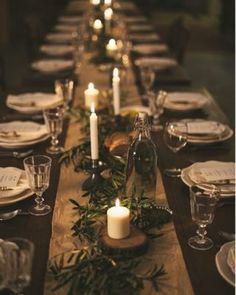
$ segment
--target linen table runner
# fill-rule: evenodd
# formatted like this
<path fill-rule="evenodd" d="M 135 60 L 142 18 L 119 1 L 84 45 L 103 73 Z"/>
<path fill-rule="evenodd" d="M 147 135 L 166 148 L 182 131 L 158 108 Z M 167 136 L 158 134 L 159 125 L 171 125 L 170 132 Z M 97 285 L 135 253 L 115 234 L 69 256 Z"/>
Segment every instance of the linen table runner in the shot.
<path fill-rule="evenodd" d="M 78 173 L 74 172 L 74 168 L 72 164 L 69 167 L 61 166 L 60 178 L 53 216 L 52 223 L 52 234 L 50 242 L 49 255 L 49 259 L 62 253 L 76 248 L 74 241 L 76 239 L 71 237 L 71 229 L 73 222 L 76 218 L 72 209 L 72 205 L 69 201 L 70 197 L 76 200 L 82 204 L 86 202 L 86 199 L 81 197 L 82 193 L 82 188 L 83 181 L 89 176 L 82 172 Z M 173 295 L 186 294 L 190 295 L 193 294 L 191 285 L 175 230 L 173 221 L 163 226 L 161 232 L 163 235 L 154 241 L 150 241 L 148 253 L 144 256 L 150 257 L 160 264 L 164 264 L 165 269 L 168 274 L 159 280 L 161 291 L 157 294 L 168 294 Z M 100 91 L 108 88 L 109 84 L 109 74 L 101 72 L 93 65 L 88 62 L 91 54 L 86 54 L 81 69 L 81 77 L 80 84 L 76 90 L 76 95 L 74 105 L 77 106 L 79 97 L 83 97 L 83 92 L 87 87 L 89 82 L 93 82 Z M 69 148 L 78 143 L 82 136 L 79 124 L 75 124 L 71 123 L 68 129 L 66 138 L 65 147 Z M 134 78 L 131 68 L 128 73 L 129 77 L 129 93 L 127 99 L 127 105 L 137 104 L 140 100 L 136 86 L 135 85 Z M 157 191 L 157 198 L 158 204 L 168 205 L 160 173 L 158 170 Z M 45 295 L 50 295 L 55 294 L 50 290 L 56 283 L 48 272 L 45 279 Z M 155 290 L 152 289 L 151 285 L 147 284 L 141 294 L 156 294 Z M 55 291 L 57 295 L 66 295 L 66 288 Z M 75 242 L 78 246 L 78 241 Z"/>

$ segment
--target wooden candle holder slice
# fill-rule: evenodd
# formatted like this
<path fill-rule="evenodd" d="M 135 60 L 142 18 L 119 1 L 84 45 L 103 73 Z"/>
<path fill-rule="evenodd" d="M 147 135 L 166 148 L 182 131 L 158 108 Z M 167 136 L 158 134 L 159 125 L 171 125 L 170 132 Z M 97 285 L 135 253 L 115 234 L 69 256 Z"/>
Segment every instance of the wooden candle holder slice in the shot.
<path fill-rule="evenodd" d="M 108 254 L 112 255 L 133 256 L 138 256 L 142 255 L 147 251 L 148 245 L 148 240 L 146 235 L 139 229 L 133 226 L 131 226 L 130 231 L 130 235 L 127 237 L 123 239 L 113 239 L 108 236 L 107 231 L 105 228 L 103 232 L 100 239 L 100 242 L 104 251 Z"/>

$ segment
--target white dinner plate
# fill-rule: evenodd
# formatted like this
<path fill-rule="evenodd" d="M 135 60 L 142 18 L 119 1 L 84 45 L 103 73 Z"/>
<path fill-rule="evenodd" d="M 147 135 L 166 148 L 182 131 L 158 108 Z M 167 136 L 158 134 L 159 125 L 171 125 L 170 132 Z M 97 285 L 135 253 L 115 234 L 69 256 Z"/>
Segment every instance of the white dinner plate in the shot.
<path fill-rule="evenodd" d="M 50 136 L 51 135 L 46 134 L 45 135 L 39 138 L 34 140 L 30 140 L 25 142 L 14 143 L 10 143 L 0 142 L 0 147 L 2 147 L 8 149 L 17 149 L 26 148 L 42 142 L 47 140 Z"/>
<path fill-rule="evenodd" d="M 157 70 L 160 70 L 170 68 L 177 66 L 177 62 L 176 60 L 172 58 L 160 57 L 143 57 L 135 60 L 135 65 L 140 66 L 150 66 Z"/>
<path fill-rule="evenodd" d="M 53 33 L 49 34 L 46 36 L 46 40 L 51 42 L 52 43 L 61 43 L 70 42 L 72 39 L 72 33 L 65 32 L 63 33 Z"/>
<path fill-rule="evenodd" d="M 133 41 L 143 41 L 141 42 L 147 41 L 145 42 L 150 41 L 158 41 L 160 40 L 160 36 L 155 33 L 147 33 L 145 34 L 133 33 L 129 35 L 129 38 Z"/>
<path fill-rule="evenodd" d="M 158 53 L 166 52 L 168 49 L 167 45 L 165 44 L 138 44 L 133 46 L 132 50 L 140 54 L 144 55 L 148 55 Z"/>
<path fill-rule="evenodd" d="M 73 62 L 69 60 L 53 59 L 51 60 L 43 60 L 37 61 L 31 64 L 31 67 L 35 70 L 39 71 L 39 72 L 47 74 L 51 74 L 55 73 L 59 71 L 62 71 L 70 69 L 73 67 Z"/>
<path fill-rule="evenodd" d="M 56 95 L 57 94 L 45 93 L 21 93 L 23 94 L 13 95 L 8 95 L 6 102 L 7 106 L 12 109 L 13 109 L 22 113 L 27 113 L 31 114 L 40 112 L 44 110 L 45 109 L 52 108 L 56 106 L 61 103 L 61 98 Z"/>
<path fill-rule="evenodd" d="M 235 241 L 231 241 L 223 245 L 217 253 L 215 257 L 215 261 L 217 269 L 220 274 L 228 283 L 234 287 L 235 287 L 235 276 L 228 265 L 227 262 L 228 251 L 229 251 L 231 247 L 235 245 Z"/>
<path fill-rule="evenodd" d="M 169 110 L 172 111 L 183 112 L 187 112 L 200 109 L 204 107 L 208 102 L 208 101 L 207 97 L 200 93 L 194 92 L 169 92 L 167 95 L 164 106 L 164 108 Z"/>
<path fill-rule="evenodd" d="M 59 56 L 72 53 L 73 51 L 73 47 L 68 45 L 43 45 L 40 47 L 40 51 L 46 54 L 54 56 Z"/>
<path fill-rule="evenodd" d="M 153 31 L 153 26 L 152 26 L 148 24 L 133 24 L 128 27 L 128 28 L 130 32 L 140 32 Z"/>
<path fill-rule="evenodd" d="M 197 183 L 192 180 L 189 175 L 193 165 L 195 165 L 196 163 L 192 165 L 188 167 L 182 169 L 181 174 L 181 178 L 184 183 L 189 187 L 193 186 L 191 185 L 196 185 Z M 235 191 L 225 191 L 220 193 L 220 198 L 224 198 L 231 197 L 235 195 Z M 205 165 L 209 165 L 204 163 L 206 163 L 208 162 L 203 162 Z M 206 189 L 206 187 L 203 188 Z M 207 161 L 210 162 L 212 161 Z"/>
<path fill-rule="evenodd" d="M 218 123 L 218 127 L 219 133 L 217 134 L 205 134 L 199 135 L 195 134 L 189 134 L 187 140 L 188 143 L 196 145 L 205 145 L 219 143 L 227 140 L 232 137 L 233 133 L 234 133 L 232 129 L 227 125 L 217 122 Z M 197 122 L 195 121 L 203 122 L 207 120 L 199 119 L 182 119 L 184 120 L 180 120 L 180 122 Z"/>
<path fill-rule="evenodd" d="M 83 20 L 83 17 L 77 16 L 63 16 L 59 17 L 58 21 L 61 23 L 65 23 L 72 24 L 77 23 Z"/>

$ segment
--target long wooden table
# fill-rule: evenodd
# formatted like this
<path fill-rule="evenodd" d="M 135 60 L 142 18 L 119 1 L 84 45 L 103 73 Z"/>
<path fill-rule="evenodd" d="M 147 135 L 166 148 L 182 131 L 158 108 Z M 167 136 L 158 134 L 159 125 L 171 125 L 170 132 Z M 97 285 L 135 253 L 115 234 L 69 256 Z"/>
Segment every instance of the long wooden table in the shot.
<path fill-rule="evenodd" d="M 209 236 L 213 238 L 215 244 L 213 248 L 207 251 L 197 251 L 190 248 L 187 244 L 188 238 L 194 234 L 196 227 L 191 220 L 189 204 L 189 190 L 180 179 L 175 179 L 169 178 L 162 173 L 165 168 L 170 166 L 174 160 L 177 167 L 185 167 L 196 161 L 204 161 L 212 159 L 226 161 L 234 161 L 234 143 L 233 139 L 221 144 L 198 149 L 190 146 L 179 152 L 177 156 L 173 156 L 166 148 L 162 139 L 162 133 L 153 134 L 153 138 L 157 144 L 159 157 L 158 164 L 161 173 L 166 196 L 170 207 L 174 212 L 174 226 L 184 259 L 188 274 L 190 278 L 194 294 L 204 295 L 211 293 L 220 294 L 234 294 L 234 289 L 223 280 L 217 271 L 215 264 L 215 255 L 221 246 L 225 241 L 217 234 L 219 230 L 234 231 L 234 206 L 224 206 L 217 209 L 215 219 L 212 225 L 208 227 L 209 231 Z M 15 236 L 23 237 L 31 240 L 35 245 L 35 255 L 34 259 L 31 285 L 25 290 L 24 294 L 35 295 L 40 295 L 44 293 L 44 282 L 48 257 L 48 251 L 52 228 L 52 213 L 44 217 L 24 216 L 19 216 L 9 221 L 0 223 L 0 238 L 6 239 Z M 45 193 L 45 200 L 54 208 L 58 190 L 60 175 L 60 166 L 58 163 L 58 156 L 53 156 L 53 163 L 50 187 Z M 211 96 L 209 94 L 209 106 L 202 112 L 188 114 L 190 118 L 198 117 L 218 119 L 220 121 L 227 122 L 227 120 L 218 107 Z M 6 157 L 0 159 L 1 167 L 12 166 L 23 168 L 22 160 Z M 31 88 L 38 91 L 52 91 L 52 81 L 47 85 L 47 80 L 42 83 L 42 78 L 38 84 L 34 83 Z M 0 110 L 1 114 L 1 118 L 9 113 L 16 114 L 5 107 L 5 102 L 6 93 L 2 93 Z M 34 154 L 44 154 L 49 141 L 34 147 Z M 33 203 L 33 198 L 30 198 L 11 207 L 24 208 L 25 209 Z M 68 137 L 73 135 L 67 133 L 68 122 L 65 122 L 63 133 L 60 137 L 60 142 L 63 144 Z M 163 123 L 168 119 L 173 118 L 173 114 L 165 113 L 162 118 Z M 178 86 L 173 88 L 171 84 L 164 89 L 179 90 Z M 186 290 L 183 285 L 182 294 L 188 294 Z M 10 294 L 10 291 L 2 291 L 1 294 Z M 29 83 L 26 88 L 30 91 L 31 87 Z M 81 90 L 75 98 L 81 96 Z M 174 276 L 178 277 L 178 268 Z M 22 88 L 17 91 L 22 91 L 26 89 Z M 183 88 L 189 91 L 191 88 Z M 171 257 L 167 257 L 167 259 L 171 261 Z"/>

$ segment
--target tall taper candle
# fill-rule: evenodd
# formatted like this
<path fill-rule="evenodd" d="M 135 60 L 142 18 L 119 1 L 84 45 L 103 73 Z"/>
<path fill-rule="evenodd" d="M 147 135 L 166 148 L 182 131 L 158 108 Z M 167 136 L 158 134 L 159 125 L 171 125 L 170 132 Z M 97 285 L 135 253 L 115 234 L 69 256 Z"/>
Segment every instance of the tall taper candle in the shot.
<path fill-rule="evenodd" d="M 92 104 L 91 108 L 91 112 L 92 112 L 90 116 L 90 128 L 91 152 L 91 159 L 93 160 L 97 160 L 99 157 L 98 140 L 98 127 L 97 116 L 94 109 L 94 105 Z"/>
<path fill-rule="evenodd" d="M 108 36 L 110 34 L 111 30 L 111 21 L 113 13 L 113 10 L 111 8 L 107 8 L 104 12 L 105 26 L 105 32 Z"/>
<path fill-rule="evenodd" d="M 85 100 L 85 106 L 90 109 L 92 105 L 93 103 L 94 105 L 94 109 L 98 104 L 98 100 L 99 90 L 98 90 L 95 88 L 93 83 L 89 83 L 88 86 L 88 90 L 87 88 L 84 92 Z"/>
<path fill-rule="evenodd" d="M 113 73 L 112 86 L 113 84 L 113 99 L 114 113 L 115 115 L 119 115 L 120 113 L 120 83 L 119 72 L 118 68 L 114 68 Z"/>

